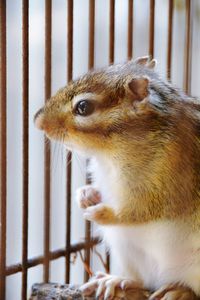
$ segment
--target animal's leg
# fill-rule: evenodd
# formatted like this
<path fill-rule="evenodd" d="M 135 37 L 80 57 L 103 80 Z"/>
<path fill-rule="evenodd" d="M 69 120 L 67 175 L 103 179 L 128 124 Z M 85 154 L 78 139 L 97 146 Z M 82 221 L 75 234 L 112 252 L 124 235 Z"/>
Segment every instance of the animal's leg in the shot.
<path fill-rule="evenodd" d="M 180 285 L 175 285 L 171 284 L 171 285 L 164 286 L 160 288 L 160 289 L 153 293 L 149 299 L 150 300 L 197 300 L 198 298 L 191 289 L 188 288 Z"/>

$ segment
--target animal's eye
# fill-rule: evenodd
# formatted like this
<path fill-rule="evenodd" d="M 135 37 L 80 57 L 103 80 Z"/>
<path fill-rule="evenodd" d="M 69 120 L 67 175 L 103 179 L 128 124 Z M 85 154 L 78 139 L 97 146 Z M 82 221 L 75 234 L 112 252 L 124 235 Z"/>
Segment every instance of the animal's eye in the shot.
<path fill-rule="evenodd" d="M 92 101 L 86 100 L 82 100 L 80 101 L 76 104 L 75 109 L 74 111 L 76 115 L 85 116 L 87 116 L 93 113 L 94 109 L 94 103 Z"/>

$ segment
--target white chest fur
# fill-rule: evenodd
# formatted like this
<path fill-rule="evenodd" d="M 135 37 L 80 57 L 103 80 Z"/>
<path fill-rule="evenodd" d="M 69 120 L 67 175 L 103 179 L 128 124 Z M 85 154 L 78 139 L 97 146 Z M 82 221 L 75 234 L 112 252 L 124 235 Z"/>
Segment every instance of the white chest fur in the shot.
<path fill-rule="evenodd" d="M 145 287 L 152 289 L 160 288 L 160 286 L 174 282 L 182 282 L 195 287 L 196 291 L 200 292 L 200 239 L 198 235 L 190 235 L 185 232 L 183 228 L 179 227 L 175 223 L 163 222 L 156 222 L 143 225 L 125 227 L 115 226 L 102 228 L 102 232 L 105 240 L 107 242 L 112 253 L 117 273 L 119 270 L 119 275 L 131 277 L 133 279 L 139 280 L 143 282 Z"/>
<path fill-rule="evenodd" d="M 137 280 L 142 281 L 144 286 L 153 290 L 167 284 L 179 282 L 190 286 L 200 296 L 200 233 L 195 233 L 190 230 L 187 225 L 182 222 L 162 221 L 158 221 L 142 225 L 132 226 L 110 226 L 100 227 L 103 237 L 110 249 L 115 267 L 115 274 Z M 111 205 L 116 206 L 120 192 L 120 178 L 112 166 L 107 165 L 100 165 L 96 162 L 92 162 L 92 168 L 95 173 L 94 176 L 95 183 L 102 193 L 103 199 Z"/>

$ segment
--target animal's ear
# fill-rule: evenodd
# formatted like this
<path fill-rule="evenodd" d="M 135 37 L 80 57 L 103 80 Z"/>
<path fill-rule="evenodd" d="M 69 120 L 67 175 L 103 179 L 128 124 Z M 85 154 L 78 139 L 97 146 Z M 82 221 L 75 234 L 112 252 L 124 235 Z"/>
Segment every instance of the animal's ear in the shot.
<path fill-rule="evenodd" d="M 134 63 L 141 65 L 143 65 L 148 68 L 153 69 L 155 68 L 157 64 L 157 60 L 155 59 L 151 59 L 151 57 L 149 56 L 142 56 L 144 57 L 140 57 L 135 60 L 134 59 Z"/>
<path fill-rule="evenodd" d="M 147 97 L 149 93 L 149 81 L 148 77 L 144 76 L 146 77 L 141 77 L 133 78 L 128 81 L 128 89 L 129 93 L 131 93 L 135 101 L 141 101 Z"/>

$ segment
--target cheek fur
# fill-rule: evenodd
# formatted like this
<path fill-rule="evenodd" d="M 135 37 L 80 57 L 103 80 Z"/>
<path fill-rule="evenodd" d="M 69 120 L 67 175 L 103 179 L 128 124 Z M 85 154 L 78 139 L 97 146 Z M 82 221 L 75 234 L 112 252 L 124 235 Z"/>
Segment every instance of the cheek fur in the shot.
<path fill-rule="evenodd" d="M 80 129 L 73 128 L 69 128 L 68 133 L 66 137 L 66 143 L 67 141 L 67 140 L 72 142 L 74 145 L 74 149 L 81 147 L 83 149 L 91 150 L 93 149 L 103 151 L 104 149 L 108 149 L 108 144 L 109 146 L 110 141 L 107 137 L 102 135 L 102 132 L 98 134 L 96 131 L 97 130 L 87 132 L 78 130 Z"/>

